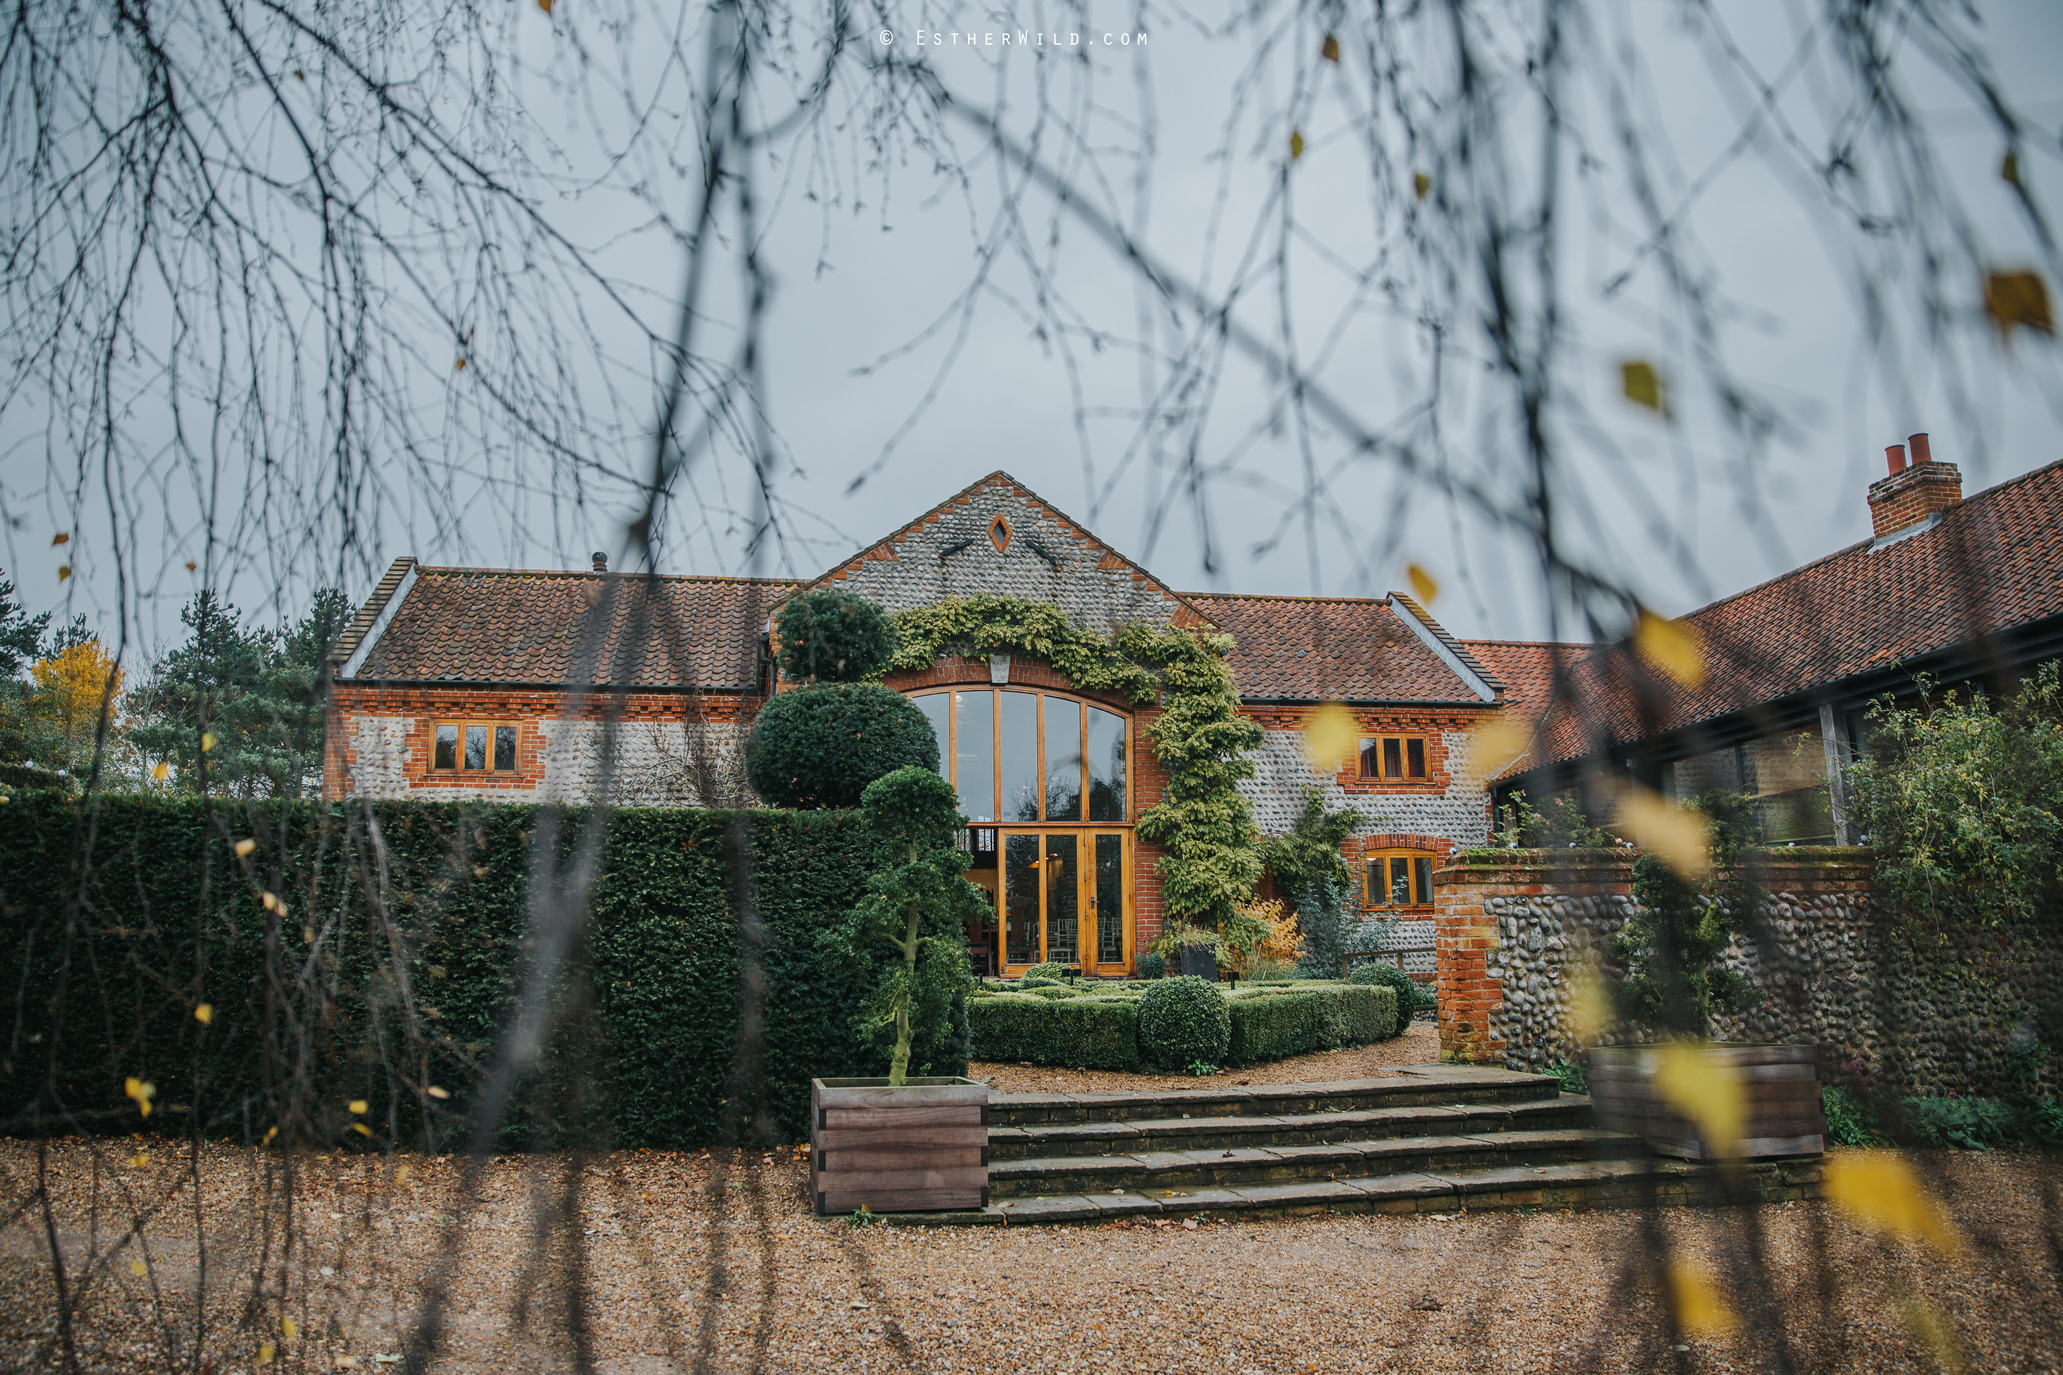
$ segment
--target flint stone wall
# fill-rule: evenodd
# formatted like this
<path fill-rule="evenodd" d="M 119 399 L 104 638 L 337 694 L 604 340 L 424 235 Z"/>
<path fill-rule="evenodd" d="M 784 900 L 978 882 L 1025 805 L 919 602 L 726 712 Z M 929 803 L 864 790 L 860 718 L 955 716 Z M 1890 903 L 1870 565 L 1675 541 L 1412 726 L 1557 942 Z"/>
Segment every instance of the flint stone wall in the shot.
<path fill-rule="evenodd" d="M 1802 847 L 1762 855 L 1761 939 L 1741 921 L 1725 960 L 1763 994 L 1760 1004 L 1740 1016 L 1714 1018 L 1715 1039 L 1813 1044 L 1819 1048 L 1823 1075 L 1866 1076 L 1903 1094 L 1997 1096 L 2026 1089 L 2024 1053 L 2037 1045 L 2043 1012 L 2063 991 L 2063 955 L 2053 929 L 2021 932 L 1992 929 L 1913 936 L 1895 931 L 1877 889 L 1867 849 Z M 1580 1056 L 1581 1047 L 1570 1037 L 1571 994 L 1584 970 L 1612 971 L 1608 943 L 1635 910 L 1628 859 L 1596 851 L 1548 864 L 1531 851 L 1507 859 L 1464 858 L 1435 875 L 1442 1057 L 1534 1069 Z M 1620 1024 L 1599 1037 L 1607 1045 L 1648 1039 L 1638 1028 Z"/>

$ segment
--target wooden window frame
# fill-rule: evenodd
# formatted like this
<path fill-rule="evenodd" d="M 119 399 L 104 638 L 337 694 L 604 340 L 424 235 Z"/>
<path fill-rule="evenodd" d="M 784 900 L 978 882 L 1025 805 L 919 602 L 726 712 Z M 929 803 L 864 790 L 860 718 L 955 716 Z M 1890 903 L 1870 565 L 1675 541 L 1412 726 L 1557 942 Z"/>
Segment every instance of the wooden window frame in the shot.
<path fill-rule="evenodd" d="M 427 775 L 436 778 L 514 778 L 522 773 L 523 728 L 520 722 L 489 718 L 436 718 L 431 721 Z M 472 726 L 488 730 L 488 767 L 470 770 L 463 765 L 465 733 Z M 514 760 L 508 769 L 493 767 L 495 733 L 498 728 L 515 731 Z M 448 768 L 437 765 L 438 732 L 445 727 L 455 728 L 458 734 L 454 746 L 454 765 Z"/>
<path fill-rule="evenodd" d="M 1363 906 L 1370 910 L 1428 912 L 1432 911 L 1431 873 L 1438 866 L 1439 856 L 1434 850 L 1406 847 L 1385 847 L 1364 851 L 1361 864 Z M 1401 904 L 1390 902 L 1388 876 L 1391 860 L 1407 860 L 1412 900 Z M 1379 862 L 1385 866 L 1385 887 L 1379 901 L 1371 880 L 1371 867 Z"/>
<path fill-rule="evenodd" d="M 1432 781 L 1431 755 L 1429 737 L 1423 734 L 1389 733 L 1362 737 L 1358 769 L 1360 779 L 1383 782 L 1423 783 Z M 1398 773 L 1392 774 L 1387 771 L 1388 745 L 1396 746 Z M 1421 771 L 1416 774 L 1411 771 L 1414 751 Z"/>
<path fill-rule="evenodd" d="M 1002 762 L 1002 692 L 1018 692 L 1038 697 L 1036 744 L 1039 766 L 1036 779 L 1040 817 L 1045 818 L 1047 802 L 1046 700 L 1050 698 L 1104 711 L 1120 718 L 1125 724 L 1125 790 L 1122 821 L 1089 821 L 1090 777 L 1085 753 L 1082 757 L 1081 820 L 1010 821 L 1002 819 L 969 822 L 972 827 L 1005 826 L 1012 830 L 1065 829 L 1129 829 L 1133 826 L 1138 728 L 1137 715 L 1092 698 L 1031 685 L 996 685 L 974 683 L 947 685 L 905 693 L 912 700 L 937 695 L 947 696 L 946 737 L 941 743 L 942 776 L 957 789 L 959 715 L 955 698 L 961 693 L 986 692 L 995 696 L 989 715 L 990 729 L 991 796 L 1000 811 Z M 1083 716 L 1083 746 L 1085 752 L 1088 718 Z"/>

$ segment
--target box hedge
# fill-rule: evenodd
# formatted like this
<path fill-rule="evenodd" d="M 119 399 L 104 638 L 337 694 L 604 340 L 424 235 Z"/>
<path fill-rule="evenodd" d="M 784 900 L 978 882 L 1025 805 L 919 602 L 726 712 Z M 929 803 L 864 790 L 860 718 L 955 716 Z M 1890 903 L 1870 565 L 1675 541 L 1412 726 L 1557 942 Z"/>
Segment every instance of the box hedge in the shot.
<path fill-rule="evenodd" d="M 0 1060 L 0 1132 L 171 1130 L 254 1140 L 276 1125 L 291 1139 L 365 1142 L 349 1127 L 362 1120 L 380 1141 L 437 1149 L 463 1144 L 470 1109 L 518 1001 L 531 945 L 527 899 L 548 836 L 563 864 L 577 844 L 588 814 L 501 803 L 250 804 L 102 797 L 93 807 L 51 794 L 10 802 L 0 834 L 0 1012 L 13 1032 Z M 765 1021 L 760 1070 L 736 1110 L 774 1140 L 806 1136 L 809 1078 L 883 1072 L 852 1031 L 857 994 L 824 976 L 815 938 L 856 901 L 871 861 L 870 840 L 852 812 L 621 810 L 609 814 L 588 918 L 553 993 L 558 1005 L 584 1012 L 561 1020 L 539 1067 L 517 1082 L 498 1148 L 581 1142 L 683 1148 L 715 1140 L 730 1093 L 740 1016 L 739 940 L 727 847 L 739 836 L 749 848 L 762 940 Z M 154 1084 L 158 1111 L 143 1121 L 123 1090 L 126 1077 Z M 371 1103 L 361 1118 L 345 1110 L 357 1098 Z"/>
<path fill-rule="evenodd" d="M 1138 1001 L 1127 998 L 1074 997 L 1054 1000 L 1020 992 L 970 999 L 968 1010 L 975 1060 L 1048 1064 L 1088 1069 L 1133 1070 L 1141 1065 L 1137 1031 Z"/>
<path fill-rule="evenodd" d="M 1386 986 L 1333 985 L 1303 990 L 1246 994 L 1227 999 L 1231 1026 L 1226 1062 L 1233 1065 L 1249 1065 L 1319 1050 L 1372 1043 L 1395 1035 L 1398 1027 L 1396 993 Z"/>

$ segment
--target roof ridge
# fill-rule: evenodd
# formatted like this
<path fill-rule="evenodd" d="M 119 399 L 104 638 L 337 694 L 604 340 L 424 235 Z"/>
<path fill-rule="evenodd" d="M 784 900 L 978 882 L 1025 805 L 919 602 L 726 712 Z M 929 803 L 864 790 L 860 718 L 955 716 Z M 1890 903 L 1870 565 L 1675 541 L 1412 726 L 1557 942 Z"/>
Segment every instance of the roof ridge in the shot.
<path fill-rule="evenodd" d="M 1221 600 L 1358 603 L 1372 605 L 1387 604 L 1387 597 L 1359 597 L 1322 595 L 1221 593 L 1199 592 L 1184 592 L 1176 594 L 1184 598 L 1198 598 Z"/>
<path fill-rule="evenodd" d="M 540 569 L 473 567 L 456 565 L 418 565 L 418 573 L 431 574 L 447 573 L 475 576 L 555 578 L 588 578 L 597 576 L 593 571 L 582 569 Z M 749 584 L 792 585 L 800 583 L 798 579 L 726 575 L 631 573 L 618 570 L 613 574 L 626 582 L 651 580 L 673 582 L 719 582 Z"/>

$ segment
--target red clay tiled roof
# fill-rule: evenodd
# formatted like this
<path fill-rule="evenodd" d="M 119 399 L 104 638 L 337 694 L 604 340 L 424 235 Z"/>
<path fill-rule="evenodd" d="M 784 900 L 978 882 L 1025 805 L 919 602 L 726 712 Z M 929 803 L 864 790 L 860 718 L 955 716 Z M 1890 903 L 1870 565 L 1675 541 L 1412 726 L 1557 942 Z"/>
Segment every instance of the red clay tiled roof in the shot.
<path fill-rule="evenodd" d="M 768 608 L 795 584 L 785 580 L 684 577 L 621 578 L 599 649 L 587 643 L 592 597 L 598 603 L 607 578 L 592 573 L 419 567 L 415 584 L 355 676 L 392 681 L 609 685 L 750 690 L 758 683 L 757 644 Z M 629 636 L 628 672 L 616 675 L 617 655 Z"/>
<path fill-rule="evenodd" d="M 1707 679 L 1695 691 L 1656 676 L 1618 646 L 1590 649 L 1570 670 L 1580 713 L 1564 703 L 1552 712 L 1534 763 L 1577 758 L 1606 740 L 1619 743 L 1699 725 L 1730 713 L 1917 660 L 1991 634 L 2063 614 L 2063 461 L 1981 492 L 1946 511 L 1936 528 L 1887 542 L 1863 541 L 1685 617 L 1704 639 Z M 1479 646 L 1471 645 L 1510 682 L 1520 675 Z"/>
<path fill-rule="evenodd" d="M 1423 701 L 1480 703 L 1481 699 L 1400 619 L 1386 600 L 1369 599 L 1207 595 L 1190 593 L 1185 598 L 1236 640 L 1230 663 L 1241 697 L 1251 700 L 1382 702 Z"/>

